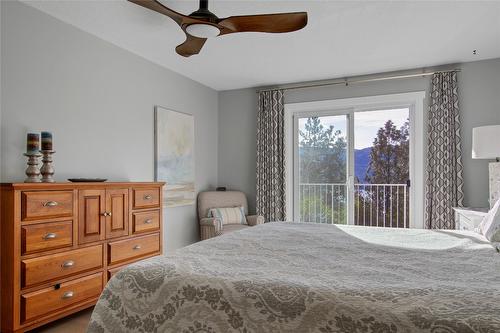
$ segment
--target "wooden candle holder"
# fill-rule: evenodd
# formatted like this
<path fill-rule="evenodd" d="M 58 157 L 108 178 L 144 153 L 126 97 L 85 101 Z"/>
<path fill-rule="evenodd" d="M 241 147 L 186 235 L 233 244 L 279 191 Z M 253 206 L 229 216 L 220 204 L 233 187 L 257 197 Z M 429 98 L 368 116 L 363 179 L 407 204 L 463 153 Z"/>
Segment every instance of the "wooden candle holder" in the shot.
<path fill-rule="evenodd" d="M 53 177 L 53 176 L 55 172 L 54 167 L 53 169 L 52 162 L 53 162 L 52 155 L 56 152 L 52 150 L 41 150 L 42 156 L 43 154 L 42 161 L 42 166 L 39 172 L 43 175 L 42 176 L 41 182 L 50 183 L 56 182 L 55 181 Z"/>
<path fill-rule="evenodd" d="M 40 153 L 35 152 L 31 152 L 29 153 L 25 153 L 24 156 L 28 157 L 28 161 L 27 162 L 28 166 L 25 172 L 27 176 L 27 178 L 23 181 L 26 183 L 37 183 L 41 182 L 40 175 L 40 170 L 38 169 L 38 165 L 39 163 L 38 158 L 42 156 Z"/>

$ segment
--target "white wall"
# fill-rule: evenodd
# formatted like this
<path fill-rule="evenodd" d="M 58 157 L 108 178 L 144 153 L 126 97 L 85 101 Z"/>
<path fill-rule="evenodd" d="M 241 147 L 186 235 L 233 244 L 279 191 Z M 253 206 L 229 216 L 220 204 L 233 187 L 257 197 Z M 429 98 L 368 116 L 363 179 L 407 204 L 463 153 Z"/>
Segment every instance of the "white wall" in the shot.
<path fill-rule="evenodd" d="M 471 137 L 472 127 L 489 124 L 500 124 L 500 59 L 466 63 L 459 65 L 462 71 L 459 75 L 460 104 L 462 115 L 463 156 L 465 184 L 465 205 L 487 207 L 488 187 L 487 166 L 488 160 L 471 160 Z M 232 188 L 238 188 L 247 193 L 252 207 L 255 207 L 255 147 L 257 96 L 254 89 L 242 89 L 222 92 L 219 96 L 219 160 L 218 177 L 219 183 Z M 383 81 L 352 85 L 293 90 L 286 92 L 285 99 L 286 103 L 304 102 L 333 99 L 379 95 L 419 91 L 426 91 L 427 97 L 424 101 L 426 114 L 429 101 L 430 77 Z M 424 116 L 426 129 L 427 115 Z"/>
<path fill-rule="evenodd" d="M 1 125 L 1 178 L 3 182 L 20 181 L 24 179 L 25 160 L 22 154 L 25 149 L 26 132 L 32 130 L 48 130 L 53 132 L 55 149 L 54 162 L 57 180 L 63 181 L 70 177 L 103 177 L 113 180 L 152 181 L 154 176 L 154 161 L 153 106 L 156 104 L 195 115 L 196 182 L 198 191 L 217 185 L 217 154 L 218 92 L 152 63 L 17 1 L 1 1 L 1 70 L 2 74 Z M 194 205 L 177 208 L 167 209 L 165 213 L 165 247 L 167 251 L 198 241 L 198 227 Z"/>

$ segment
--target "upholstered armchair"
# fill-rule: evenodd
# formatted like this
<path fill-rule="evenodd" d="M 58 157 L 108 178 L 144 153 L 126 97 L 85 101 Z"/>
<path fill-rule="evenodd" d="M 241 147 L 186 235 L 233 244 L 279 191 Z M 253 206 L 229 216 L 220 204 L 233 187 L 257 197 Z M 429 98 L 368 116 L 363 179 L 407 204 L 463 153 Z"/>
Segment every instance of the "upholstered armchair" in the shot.
<path fill-rule="evenodd" d="M 227 233 L 264 223 L 264 217 L 256 215 L 248 215 L 248 206 L 247 199 L 244 193 L 239 191 L 207 191 L 205 192 L 200 192 L 198 196 L 198 214 L 200 226 L 200 232 L 201 240 L 207 239 Z M 221 219 L 216 217 L 207 217 L 211 208 L 224 208 L 226 207 L 243 207 L 248 225 L 238 224 L 223 224 Z"/>

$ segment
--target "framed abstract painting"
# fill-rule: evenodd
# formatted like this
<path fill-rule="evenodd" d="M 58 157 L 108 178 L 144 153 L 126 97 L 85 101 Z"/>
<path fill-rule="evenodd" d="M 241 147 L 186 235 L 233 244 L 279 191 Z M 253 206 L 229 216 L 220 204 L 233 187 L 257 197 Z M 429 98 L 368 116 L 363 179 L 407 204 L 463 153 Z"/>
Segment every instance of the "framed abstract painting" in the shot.
<path fill-rule="evenodd" d="M 194 117 L 192 115 L 171 110 L 160 106 L 155 106 L 155 181 L 166 181 L 164 189 L 164 206 L 169 207 L 173 207 L 191 205 L 195 204 L 195 175 L 194 152 Z"/>

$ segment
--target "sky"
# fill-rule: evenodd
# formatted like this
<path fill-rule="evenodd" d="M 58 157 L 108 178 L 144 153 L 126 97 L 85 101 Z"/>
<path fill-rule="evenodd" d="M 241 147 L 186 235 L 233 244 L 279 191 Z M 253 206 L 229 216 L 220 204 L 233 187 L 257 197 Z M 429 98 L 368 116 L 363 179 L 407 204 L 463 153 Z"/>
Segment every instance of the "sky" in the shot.
<path fill-rule="evenodd" d="M 409 117 L 409 108 L 404 109 L 397 109 L 356 112 L 354 118 L 354 128 L 355 141 L 354 143 L 355 149 L 361 149 L 371 147 L 376 136 L 378 129 L 384 125 L 389 118 L 399 129 Z M 341 116 L 326 116 L 320 117 L 321 123 L 326 127 L 333 125 L 335 130 L 339 130 L 346 136 L 346 132 L 347 120 L 345 115 Z M 302 117 L 299 121 L 299 129 L 304 131 L 304 125 L 307 119 Z"/>

